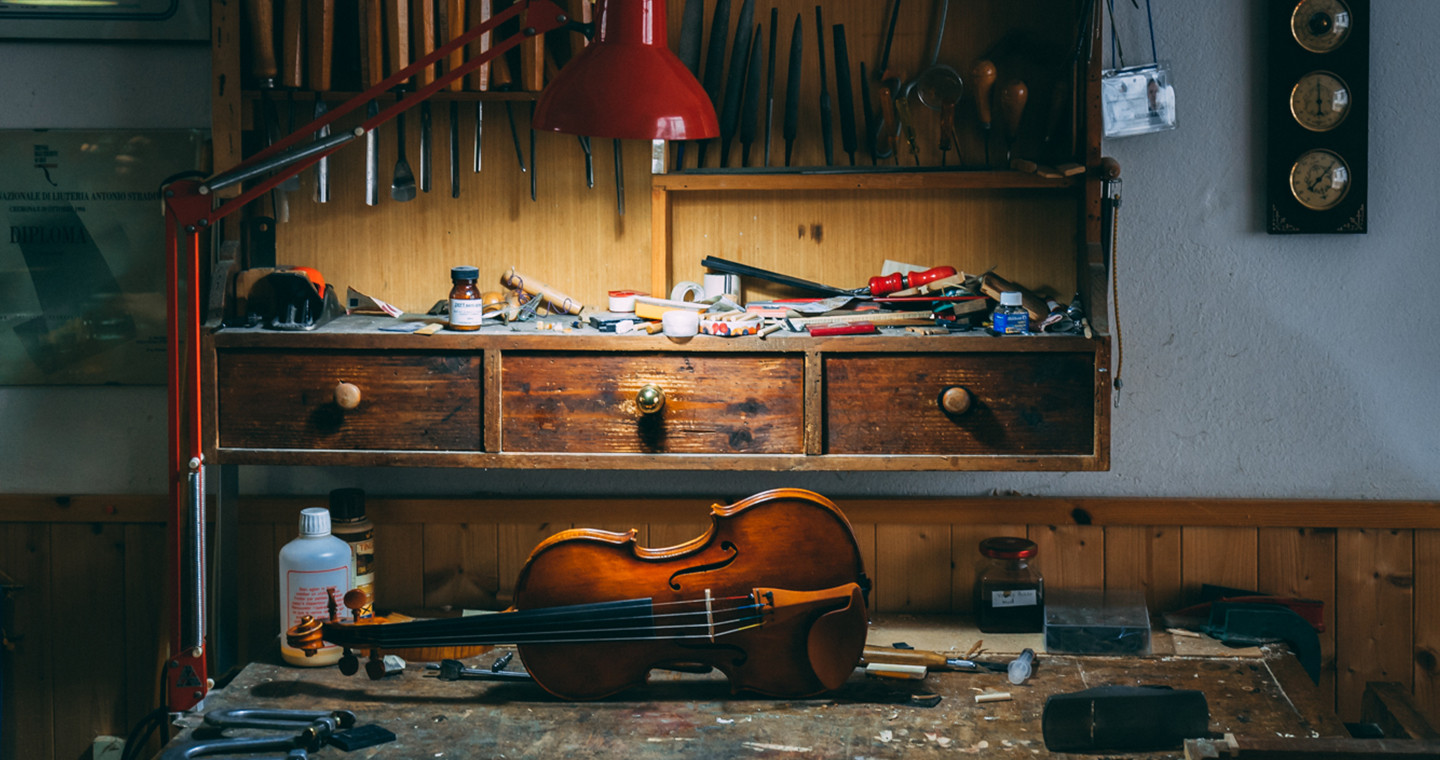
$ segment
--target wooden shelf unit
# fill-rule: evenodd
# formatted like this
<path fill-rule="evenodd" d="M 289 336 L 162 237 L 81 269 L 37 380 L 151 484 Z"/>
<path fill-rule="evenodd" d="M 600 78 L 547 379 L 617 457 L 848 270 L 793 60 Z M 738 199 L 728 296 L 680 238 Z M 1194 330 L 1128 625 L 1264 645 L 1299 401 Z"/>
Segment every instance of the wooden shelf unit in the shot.
<path fill-rule="evenodd" d="M 617 143 L 624 156 L 611 162 L 608 141 L 593 140 L 595 188 L 584 185 L 585 160 L 572 137 L 541 133 L 522 174 L 511 152 L 527 139 L 530 92 L 442 92 L 440 100 L 488 103 L 482 123 L 462 108 L 462 197 L 450 198 L 443 161 L 435 168 L 435 190 L 409 203 L 363 204 L 361 151 L 339 152 L 331 159 L 332 201 L 310 203 L 310 172 L 290 201 L 291 222 L 277 226 L 277 261 L 315 267 L 343 291 L 346 285 L 419 313 L 448 293 L 450 266 L 477 264 L 487 282 L 514 267 L 588 304 L 603 304 L 608 288 L 646 288 L 664 296 L 677 281 L 701 279 L 700 259 L 714 255 L 816 282 L 862 285 L 888 259 L 998 274 L 1065 302 L 1077 291 L 1091 312 L 1104 313 L 1104 259 L 1099 247 L 1099 56 L 1074 66 L 1067 58 L 1078 33 L 1095 43 L 1100 26 L 1079 29 L 1082 2 L 983 2 L 952 13 L 939 58 L 964 73 L 980 55 L 993 55 L 1004 82 L 1024 77 L 1032 97 L 1017 134 L 982 130 L 968 95 L 957 112 L 957 145 L 944 168 L 931 140 L 938 117 L 916 106 L 920 148 L 917 166 L 821 166 L 813 3 L 777 0 L 783 43 L 797 14 L 806 33 L 794 168 L 698 169 L 691 158 L 670 174 L 649 174 L 650 145 Z M 1109 345 L 1107 336 L 994 339 L 980 334 L 931 337 L 900 335 L 825 340 L 786 336 L 762 340 L 698 338 L 680 346 L 661 337 L 538 334 L 523 331 L 421 337 L 354 333 L 347 327 L 294 335 L 219 329 L 207 339 L 214 452 L 218 462 L 644 469 L 859 470 L 1095 470 L 1109 467 Z M 215 1 L 216 161 L 222 166 L 260 139 L 251 110 L 263 98 L 306 115 L 315 99 L 340 100 L 344 92 L 265 94 L 224 86 L 242 79 L 238 9 Z M 366 364 L 419 374 L 386 390 L 386 413 L 338 415 L 319 376 L 302 375 L 309 354 L 335 359 L 337 373 L 364 371 Z M 625 372 L 661 380 L 668 370 L 724 359 L 710 389 L 690 388 L 667 410 L 669 433 L 634 415 Z M 881 430 L 872 412 L 885 407 L 920 416 L 935 414 L 935 375 L 972 386 L 982 402 L 969 423 L 941 414 L 896 437 Z M 879 54 L 888 9 L 869 0 L 830 0 L 825 21 L 847 26 L 852 67 Z M 436 389 L 474 406 L 474 426 L 447 440 L 383 440 L 404 419 L 422 429 Z M 901 77 L 920 69 L 930 48 L 928 11 L 911 10 L 897 25 L 891 65 Z M 726 420 L 723 395 L 743 391 L 746 372 L 777 373 L 774 395 L 753 403 L 785 409 L 778 419 Z M 617 386 L 586 395 L 596 378 L 569 372 L 547 400 L 516 376 L 531 361 L 568 358 Z M 511 427 L 535 422 L 562 428 L 584 418 L 575 407 L 604 419 L 613 431 L 577 449 L 565 437 L 521 436 Z M 1011 149 L 1018 156 L 1082 164 L 1088 173 L 1059 180 L 1000 167 Z M 281 418 L 260 425 L 267 405 L 301 415 L 290 440 L 245 439 L 245 431 L 283 428 Z M 800 294 L 768 283 L 745 281 L 743 296 L 751 300 Z M 445 158 L 449 108 L 434 108 L 434 156 Z M 484 127 L 484 170 L 469 172 L 470 130 Z M 394 131 L 386 124 L 379 137 L 383 184 L 394 162 Z M 862 452 L 864 438 L 839 431 L 869 424 L 880 448 Z M 671 47 L 678 43 L 682 0 L 671 0 L 669 18 Z M 418 125 L 411 119 L 406 153 L 416 162 Z M 621 217 L 611 184 L 631 188 Z M 700 436 L 704 430 L 730 430 L 735 439 Z M 784 93 L 784 43 L 775 91 Z M 434 367 L 449 367 L 457 374 L 437 381 Z M 547 402 L 571 411 L 558 417 L 544 410 Z M 781 156 L 778 115 L 773 146 Z"/>

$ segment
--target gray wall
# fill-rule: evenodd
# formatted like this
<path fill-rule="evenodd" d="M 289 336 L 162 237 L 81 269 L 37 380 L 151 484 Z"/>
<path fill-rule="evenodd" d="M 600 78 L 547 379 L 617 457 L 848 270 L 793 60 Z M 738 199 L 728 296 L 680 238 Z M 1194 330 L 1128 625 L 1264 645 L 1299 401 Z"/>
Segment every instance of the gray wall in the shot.
<path fill-rule="evenodd" d="M 1118 270 L 1124 389 L 1114 410 L 1112 470 L 1101 473 L 766 474 L 506 472 L 404 469 L 244 468 L 243 491 L 318 495 L 340 485 L 359 485 L 377 494 L 673 495 L 723 499 L 778 485 L 802 486 L 836 497 L 1016 493 L 1044 495 L 1440 499 L 1440 350 L 1428 301 L 1440 279 L 1439 153 L 1434 149 L 1440 102 L 1426 92 L 1440 77 L 1440 55 L 1428 34 L 1440 25 L 1440 4 L 1427 0 L 1373 0 L 1369 235 L 1268 237 L 1263 231 L 1263 2 L 1153 0 L 1160 56 L 1172 63 L 1180 128 L 1173 132 L 1108 141 L 1104 151 L 1121 161 L 1124 181 Z M 164 492 L 164 389 L 0 389 L 0 492 Z M 0 127 L 201 126 L 207 122 L 208 57 L 202 48 L 43 45 L 0 44 L 8 75 L 0 83 Z M 1130 64 L 1147 59 L 1141 12 L 1116 2 Z"/>

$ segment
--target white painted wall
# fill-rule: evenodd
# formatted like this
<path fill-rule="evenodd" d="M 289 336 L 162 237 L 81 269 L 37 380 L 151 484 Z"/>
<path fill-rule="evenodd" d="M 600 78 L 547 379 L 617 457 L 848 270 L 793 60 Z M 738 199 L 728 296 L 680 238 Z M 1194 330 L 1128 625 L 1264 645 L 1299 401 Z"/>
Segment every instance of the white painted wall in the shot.
<path fill-rule="evenodd" d="M 1440 25 L 1440 4 L 1431 0 L 1374 0 L 1371 79 L 1370 232 L 1364 236 L 1267 236 L 1263 231 L 1264 89 L 1264 4 L 1253 0 L 1153 0 L 1160 56 L 1172 63 L 1180 129 L 1106 143 L 1105 152 L 1121 161 L 1124 182 L 1119 261 L 1124 390 L 1114 413 L 1112 470 L 1101 473 L 597 473 L 315 468 L 244 468 L 243 491 L 319 495 L 340 485 L 358 485 L 376 494 L 692 496 L 700 500 L 738 496 L 772 486 L 799 485 L 836 497 L 1018 493 L 1044 495 L 1440 499 L 1440 348 L 1429 299 L 1440 280 L 1440 151 L 1435 150 L 1440 101 L 1427 93 L 1440 78 L 1440 55 L 1429 34 Z M 3 388 L 0 392 L 0 492 L 164 492 L 164 389 Z M 208 56 L 202 48 L 0 44 L 7 74 L 0 81 L 0 127 L 201 126 L 208 121 Z M 1148 55 L 1138 12 L 1117 0 L 1117 12 L 1132 64 Z"/>

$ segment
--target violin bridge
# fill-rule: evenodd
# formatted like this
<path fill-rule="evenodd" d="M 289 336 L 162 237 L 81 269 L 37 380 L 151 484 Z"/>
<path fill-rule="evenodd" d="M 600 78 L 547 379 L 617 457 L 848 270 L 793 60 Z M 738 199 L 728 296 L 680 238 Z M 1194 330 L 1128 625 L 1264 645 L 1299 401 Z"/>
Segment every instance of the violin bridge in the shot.
<path fill-rule="evenodd" d="M 706 615 L 710 640 L 713 644 L 716 638 L 715 625 L 713 611 L 713 600 L 711 591 L 708 587 L 705 591 L 705 599 Z"/>

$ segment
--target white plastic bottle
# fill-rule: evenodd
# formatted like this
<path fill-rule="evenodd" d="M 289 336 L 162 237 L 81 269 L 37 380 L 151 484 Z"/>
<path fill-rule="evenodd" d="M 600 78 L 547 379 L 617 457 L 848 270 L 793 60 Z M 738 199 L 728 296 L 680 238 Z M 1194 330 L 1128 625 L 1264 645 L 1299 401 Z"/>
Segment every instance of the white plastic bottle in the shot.
<path fill-rule="evenodd" d="M 344 596 L 352 587 L 354 567 L 351 549 L 346 542 L 332 535 L 329 511 L 323 508 L 308 508 L 301 511 L 298 537 L 285 545 L 279 553 L 279 608 L 282 616 L 281 655 L 286 662 L 299 666 L 324 666 L 336 663 L 342 655 L 342 648 L 328 643 L 308 658 L 303 650 L 285 644 L 284 631 L 299 623 L 304 614 L 321 621 L 329 620 L 331 605 L 343 616 L 346 612 L 342 601 Z"/>

